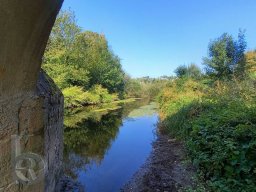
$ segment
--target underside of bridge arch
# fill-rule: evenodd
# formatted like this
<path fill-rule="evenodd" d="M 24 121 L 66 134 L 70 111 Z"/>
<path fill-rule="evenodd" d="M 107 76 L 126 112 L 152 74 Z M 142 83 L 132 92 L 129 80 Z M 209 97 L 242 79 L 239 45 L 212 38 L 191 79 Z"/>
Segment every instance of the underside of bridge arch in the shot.
<path fill-rule="evenodd" d="M 0 33 L 0 178 L 0 191 L 10 191 L 14 192 L 19 191 L 46 191 L 53 192 L 57 181 L 61 173 L 61 169 L 63 145 L 63 97 L 61 93 L 50 78 L 40 70 L 42 61 L 42 57 L 53 25 L 57 15 L 61 7 L 63 0 L 0 0 L 0 24 L 1 28 Z M 33 152 L 43 157 L 47 165 L 45 177 L 37 185 L 31 185 L 21 184 L 13 175 L 15 167 L 12 162 L 16 149 L 12 146 L 11 137 L 13 135 L 23 136 L 21 140 L 21 153 Z"/>

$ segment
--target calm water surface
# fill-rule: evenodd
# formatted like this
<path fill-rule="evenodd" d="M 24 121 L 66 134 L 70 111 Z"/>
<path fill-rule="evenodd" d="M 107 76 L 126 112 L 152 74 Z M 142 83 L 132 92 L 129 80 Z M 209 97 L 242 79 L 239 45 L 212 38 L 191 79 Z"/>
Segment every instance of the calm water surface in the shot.
<path fill-rule="evenodd" d="M 152 148 L 151 144 L 155 137 L 155 132 L 156 124 L 158 120 L 158 116 L 156 112 L 156 107 L 154 103 L 147 104 L 142 101 L 122 105 L 121 108 L 111 112 L 98 112 L 94 109 L 85 109 L 73 115 L 67 116 L 65 122 L 67 127 L 65 131 L 65 158 L 66 174 L 79 181 L 88 192 L 110 192 L 119 191 L 122 186 L 126 183 L 145 161 L 149 155 Z"/>

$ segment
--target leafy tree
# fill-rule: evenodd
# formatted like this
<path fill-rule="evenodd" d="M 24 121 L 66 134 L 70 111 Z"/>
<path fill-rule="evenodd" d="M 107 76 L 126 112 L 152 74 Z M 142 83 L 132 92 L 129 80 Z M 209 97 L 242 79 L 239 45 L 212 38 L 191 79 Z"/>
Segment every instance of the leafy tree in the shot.
<path fill-rule="evenodd" d="M 81 28 L 76 24 L 75 13 L 70 10 L 66 11 L 61 11 L 58 16 L 52 30 L 46 49 L 44 57 L 44 63 L 66 64 L 70 64 L 72 61 L 72 53 L 75 48 L 74 45 L 74 41 L 76 36 L 81 32 Z"/>
<path fill-rule="evenodd" d="M 236 65 L 234 71 L 235 69 L 235 75 L 239 77 L 244 77 L 246 74 L 247 65 L 246 61 L 245 52 L 247 45 L 247 43 L 245 37 L 245 31 L 243 31 L 239 30 L 238 39 L 238 41 L 236 43 L 235 62 L 234 65 Z"/>
<path fill-rule="evenodd" d="M 108 89 L 112 93 L 122 93 L 124 90 L 124 73 L 121 65 L 120 60 L 110 49 L 107 41 L 104 35 L 99 34 L 94 32 L 87 31 L 82 33 L 81 33 L 76 37 L 75 44 L 76 49 L 75 53 L 76 63 L 81 67 L 88 69 L 90 76 L 90 85 L 92 86 L 96 84 L 100 84 L 104 87 Z"/>
<path fill-rule="evenodd" d="M 201 77 L 202 75 L 201 69 L 195 64 L 191 64 L 188 66 L 183 65 L 178 67 L 175 71 L 177 77 L 182 78 L 192 78 L 197 79 Z"/>
<path fill-rule="evenodd" d="M 63 11 L 59 14 L 52 31 L 46 50 L 43 61 L 43 67 L 46 71 L 53 79 L 58 86 L 63 90 L 66 101 L 66 107 L 73 107 L 90 104 L 95 104 L 117 100 L 117 94 L 121 97 L 124 93 L 124 76 L 125 74 L 123 70 L 119 59 L 110 48 L 104 35 L 89 31 L 82 32 L 81 28 L 76 23 L 75 14 L 69 10 L 67 11 Z"/>
<path fill-rule="evenodd" d="M 175 71 L 177 77 L 181 78 L 186 76 L 187 74 L 187 66 L 183 65 L 178 67 L 177 68 Z"/>
<path fill-rule="evenodd" d="M 188 67 L 188 73 L 189 77 L 191 77 L 197 79 L 201 77 L 202 75 L 201 69 L 195 64 L 190 64 Z"/>
<path fill-rule="evenodd" d="M 245 57 L 244 53 L 246 48 L 246 44 L 244 32 L 240 30 L 238 36 L 238 41 L 235 41 L 233 37 L 225 32 L 221 37 L 209 43 L 209 56 L 208 58 L 204 58 L 204 65 L 206 65 L 206 71 L 209 75 L 214 77 L 218 79 L 225 79 L 230 78 L 234 75 L 241 77 L 244 76 L 246 67 Z"/>
<path fill-rule="evenodd" d="M 58 16 L 55 23 L 50 36 L 44 56 L 43 63 L 43 67 L 46 71 L 53 79 L 58 86 L 62 89 L 67 88 L 71 86 L 80 86 L 86 89 L 89 85 L 89 71 L 85 68 L 81 68 L 75 65 L 74 53 L 75 47 L 74 43 L 76 37 L 81 31 L 80 27 L 76 23 L 75 15 L 72 11 L 68 10 L 69 11 L 62 11 Z"/>
<path fill-rule="evenodd" d="M 87 89 L 89 86 L 89 75 L 88 71 L 83 68 L 78 68 L 75 66 L 69 65 L 53 64 L 44 64 L 43 68 L 47 71 L 48 75 L 52 77 L 55 82 L 59 87 L 61 89 L 63 89 L 72 86 L 79 86 L 85 88 L 83 89 Z"/>

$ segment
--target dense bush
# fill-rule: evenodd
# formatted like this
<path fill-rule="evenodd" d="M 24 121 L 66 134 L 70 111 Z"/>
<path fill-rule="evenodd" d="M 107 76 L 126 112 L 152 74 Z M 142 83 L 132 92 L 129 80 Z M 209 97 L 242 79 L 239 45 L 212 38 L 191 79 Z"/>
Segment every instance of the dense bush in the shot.
<path fill-rule="evenodd" d="M 186 96 L 188 94 L 192 96 L 190 102 L 180 95 L 177 89 L 177 98 L 175 91 L 169 88 L 169 94 L 165 94 L 166 90 L 159 96 L 162 111 L 165 115 L 163 123 L 166 131 L 171 134 L 179 138 L 184 140 L 191 158 L 200 171 L 207 183 L 209 190 L 214 191 L 225 191 L 229 192 L 238 191 L 254 191 L 256 187 L 256 95 L 256 83 L 252 80 L 241 82 L 218 82 L 212 87 L 208 87 L 208 92 L 200 99 L 192 99 L 193 95 L 190 89 L 183 89 L 182 94 Z M 181 104 L 180 100 L 186 100 Z"/>
<path fill-rule="evenodd" d="M 84 101 L 84 93 L 82 88 L 80 87 L 74 86 L 72 87 L 66 88 L 63 90 L 63 94 L 65 99 L 65 107 L 68 108 L 74 107 L 78 107 L 82 106 L 82 105 Z"/>
<path fill-rule="evenodd" d="M 65 107 L 68 108 L 80 107 L 86 105 L 91 105 L 95 104 L 108 103 L 118 100 L 118 98 L 117 94 L 110 94 L 107 89 L 104 88 L 100 85 L 96 85 L 88 91 L 84 91 L 82 87 L 74 86 L 63 89 L 63 93 L 65 100 Z"/>
<path fill-rule="evenodd" d="M 177 112 L 188 104 L 195 100 L 199 100 L 202 96 L 204 93 L 205 85 L 201 83 L 191 79 L 178 79 L 176 80 L 171 82 L 164 88 L 163 89 L 161 93 L 158 97 L 158 101 L 160 105 L 160 111 L 162 116 L 168 115 L 169 116 L 172 114 L 177 113 Z"/>

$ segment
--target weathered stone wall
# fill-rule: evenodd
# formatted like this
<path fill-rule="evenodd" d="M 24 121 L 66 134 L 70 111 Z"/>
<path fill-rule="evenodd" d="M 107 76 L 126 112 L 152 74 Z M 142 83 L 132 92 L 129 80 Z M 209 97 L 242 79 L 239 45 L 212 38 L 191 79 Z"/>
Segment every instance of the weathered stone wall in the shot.
<path fill-rule="evenodd" d="M 63 145 L 62 137 L 63 125 L 63 97 L 59 90 L 55 87 L 53 82 L 40 70 L 43 53 L 45 49 L 49 35 L 57 14 L 64 0 L 0 0 L 0 23 L 1 27 L 0 34 L 0 191 L 9 191 L 13 192 L 20 191 L 28 192 L 33 191 L 45 191 L 50 192 L 54 191 L 57 180 L 61 173 L 61 168 Z M 18 183 L 13 179 L 13 173 L 12 158 L 13 148 L 11 144 L 11 135 L 21 135 L 23 134 L 27 135 L 33 135 L 27 138 L 25 137 L 21 144 L 23 153 L 29 152 L 33 152 L 43 157 L 47 163 L 46 175 L 40 183 L 31 186 Z"/>
<path fill-rule="evenodd" d="M 38 81 L 36 94 L 30 95 L 26 95 L 25 97 L 13 98 L 5 102 L 1 102 L 1 112 L 0 119 L 1 117 L 0 142 L 0 190 L 13 192 L 17 191 L 32 192 L 36 191 L 38 192 L 42 191 L 50 192 L 54 191 L 55 186 L 62 173 L 63 141 L 63 97 L 61 93 L 49 78 L 42 72 Z M 22 154 L 32 152 L 43 157 L 47 165 L 45 176 L 39 183 L 30 186 L 28 185 L 16 184 L 13 176 L 13 168 L 11 156 L 15 149 L 11 146 L 11 136 L 14 135 L 25 135 L 24 134 L 28 136 L 27 140 L 21 140 Z"/>
<path fill-rule="evenodd" d="M 46 160 L 47 166 L 45 177 L 45 192 L 55 191 L 54 190 L 59 178 L 62 176 L 63 148 L 63 133 L 64 99 L 60 90 L 56 87 L 51 79 L 41 72 L 39 83 L 37 87 L 38 89 L 38 94 L 45 99 L 43 101 L 44 117 L 43 121 L 45 125 L 44 132 L 44 155 Z"/>

